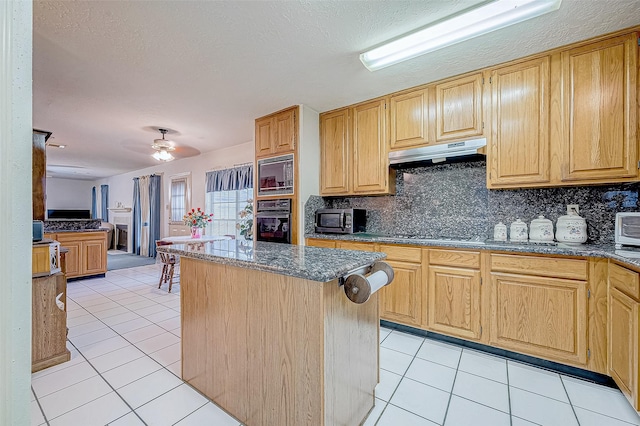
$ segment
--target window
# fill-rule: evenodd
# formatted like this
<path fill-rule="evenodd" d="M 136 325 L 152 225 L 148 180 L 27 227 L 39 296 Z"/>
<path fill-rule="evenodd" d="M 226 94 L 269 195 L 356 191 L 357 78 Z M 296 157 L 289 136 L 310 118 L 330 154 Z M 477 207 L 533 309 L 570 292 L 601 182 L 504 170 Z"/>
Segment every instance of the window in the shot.
<path fill-rule="evenodd" d="M 182 223 L 182 218 L 190 207 L 190 194 L 191 190 L 190 179 L 190 173 L 183 174 L 177 175 L 171 177 L 170 192 L 170 214 L 169 221 L 172 223 Z"/>
<path fill-rule="evenodd" d="M 215 191 L 206 193 L 206 212 L 213 212 L 214 216 L 211 224 L 206 229 L 206 234 L 211 235 L 234 235 L 236 239 L 243 238 L 240 234 L 240 230 L 236 229 L 236 225 L 240 220 L 239 212 L 244 209 L 248 203 L 253 197 L 253 188 L 249 187 L 241 190 Z"/>

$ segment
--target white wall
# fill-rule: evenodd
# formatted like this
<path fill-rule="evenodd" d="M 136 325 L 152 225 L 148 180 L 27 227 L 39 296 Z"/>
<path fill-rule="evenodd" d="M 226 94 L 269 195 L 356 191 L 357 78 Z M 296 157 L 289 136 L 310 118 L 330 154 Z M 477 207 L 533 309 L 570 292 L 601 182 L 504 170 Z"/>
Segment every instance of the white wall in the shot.
<path fill-rule="evenodd" d="M 304 206 L 310 195 L 319 195 L 320 185 L 320 152 L 319 129 L 319 113 L 304 105 L 300 105 L 300 135 L 298 179 L 299 184 L 298 217 L 298 237 L 299 244 L 303 244 L 304 240 L 304 227 L 305 211 Z"/>
<path fill-rule="evenodd" d="M 96 186 L 94 181 L 55 178 L 47 178 L 46 183 L 46 209 L 80 209 L 91 210 L 91 192 L 93 186 Z M 100 189 L 99 184 L 95 190 L 99 195 Z M 97 203 L 98 211 L 100 210 L 100 204 Z"/>
<path fill-rule="evenodd" d="M 3 48 L 0 52 L 0 127 L 0 233 L 2 240 L 0 247 L 0 270 L 2 274 L 2 296 L 0 300 L 0 425 L 30 425 L 31 339 L 31 308 L 32 302 L 31 287 L 31 244 L 30 238 L 32 203 L 30 194 L 32 190 L 32 39 L 33 27 L 32 2 L 18 1 L 0 2 L 0 33 L 2 37 Z"/>
<path fill-rule="evenodd" d="M 253 163 L 255 154 L 254 142 L 250 141 L 239 145 L 210 152 L 194 157 L 159 164 L 155 166 L 99 180 L 91 183 L 98 188 L 102 184 L 109 184 L 109 207 L 114 208 L 120 202 L 126 207 L 131 207 L 133 198 L 133 178 L 153 174 L 162 174 L 163 193 L 161 221 L 163 225 L 161 229 L 161 236 L 168 236 L 168 204 L 171 176 L 191 171 L 192 195 L 192 207 L 205 207 L 205 186 L 206 172 L 215 169 L 225 168 L 244 163 Z M 98 190 L 97 201 L 100 207 L 100 195 Z"/>

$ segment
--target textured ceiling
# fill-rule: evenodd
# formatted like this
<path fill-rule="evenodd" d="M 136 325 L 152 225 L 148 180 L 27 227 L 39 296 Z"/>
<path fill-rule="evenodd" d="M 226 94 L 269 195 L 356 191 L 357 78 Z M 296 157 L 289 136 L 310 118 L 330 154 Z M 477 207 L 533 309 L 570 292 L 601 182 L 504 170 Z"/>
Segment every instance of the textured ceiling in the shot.
<path fill-rule="evenodd" d="M 640 24 L 640 0 L 564 0 L 559 11 L 373 73 L 366 70 L 357 57 L 364 50 L 476 4 L 483 0 L 353 1 L 304 1 L 34 1 L 33 106 L 33 127 L 54 132 L 50 142 L 67 145 L 66 150 L 49 148 L 47 153 L 51 176 L 94 179 L 155 165 L 150 144 L 161 135 L 153 129 L 161 126 L 174 131 L 167 136 L 178 144 L 177 156 L 189 156 L 253 140 L 253 119 L 294 104 L 306 104 L 318 113 L 452 75 L 477 69 L 627 27 Z"/>

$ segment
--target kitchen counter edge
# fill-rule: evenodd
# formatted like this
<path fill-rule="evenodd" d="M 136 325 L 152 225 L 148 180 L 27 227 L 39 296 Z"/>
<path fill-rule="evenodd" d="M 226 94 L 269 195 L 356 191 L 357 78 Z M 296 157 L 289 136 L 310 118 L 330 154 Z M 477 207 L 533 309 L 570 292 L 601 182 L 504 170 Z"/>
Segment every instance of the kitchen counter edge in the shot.
<path fill-rule="evenodd" d="M 234 244 L 235 240 L 229 241 L 214 241 L 203 243 L 197 243 L 175 244 L 157 247 L 157 251 L 169 253 L 185 257 L 256 270 L 321 282 L 328 282 L 343 276 L 352 271 L 369 266 L 378 260 L 386 258 L 386 253 L 374 252 L 329 249 L 276 243 L 258 242 L 253 244 L 251 255 L 244 259 L 236 258 L 233 250 L 228 250 L 225 244 Z"/>
<path fill-rule="evenodd" d="M 481 250 L 521 253 L 586 257 L 608 258 L 633 267 L 640 268 L 640 258 L 627 257 L 617 253 L 614 244 L 590 244 L 570 245 L 562 243 L 550 244 L 524 243 L 487 241 L 479 242 L 449 240 L 436 242 L 427 239 L 385 236 L 360 236 L 356 234 L 313 234 L 305 234 L 305 238 L 330 240 L 406 245 L 410 245 L 422 247 L 436 247 Z M 640 251 L 635 252 L 640 256 Z"/>

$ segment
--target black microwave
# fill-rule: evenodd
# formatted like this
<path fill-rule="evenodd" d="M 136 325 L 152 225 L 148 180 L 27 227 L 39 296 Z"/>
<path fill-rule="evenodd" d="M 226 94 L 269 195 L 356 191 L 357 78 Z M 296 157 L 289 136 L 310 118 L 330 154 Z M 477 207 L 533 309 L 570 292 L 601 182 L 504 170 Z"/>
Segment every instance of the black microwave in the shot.
<path fill-rule="evenodd" d="M 318 209 L 315 214 L 315 232 L 320 233 L 331 233 L 348 234 L 358 232 L 365 232 L 366 228 L 366 210 L 362 209 Z"/>
<path fill-rule="evenodd" d="M 294 193 L 294 158 L 293 154 L 280 156 L 257 160 L 257 174 L 258 196 L 279 195 L 289 195 Z"/>

